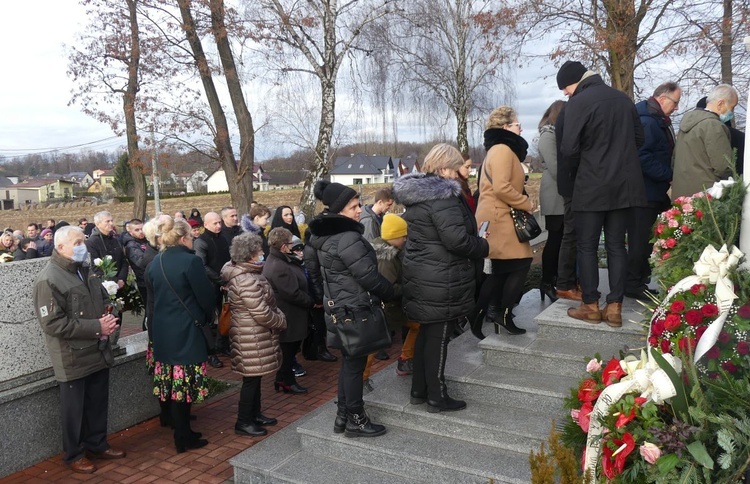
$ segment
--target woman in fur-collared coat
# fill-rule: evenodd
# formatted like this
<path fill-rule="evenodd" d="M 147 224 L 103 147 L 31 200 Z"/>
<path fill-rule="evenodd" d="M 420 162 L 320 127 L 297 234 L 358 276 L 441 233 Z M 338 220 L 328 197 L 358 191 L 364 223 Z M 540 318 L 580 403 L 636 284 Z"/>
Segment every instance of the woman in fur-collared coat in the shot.
<path fill-rule="evenodd" d="M 444 376 L 448 340 L 460 320 L 464 320 L 473 309 L 476 280 L 480 272 L 480 264 L 490 251 L 487 241 L 477 235 L 477 225 L 462 192 L 458 177 L 458 170 L 466 170 L 462 156 L 458 150 L 447 144 L 438 144 L 426 155 L 424 166 L 425 173 L 400 177 L 394 184 L 394 199 L 407 208 L 403 217 L 409 227 L 402 269 L 402 296 L 404 310 L 408 319 L 421 324 L 414 351 L 411 399 L 413 404 L 428 403 L 428 411 L 432 412 L 461 410 L 467 406 L 465 402 L 453 399 L 447 393 Z"/>

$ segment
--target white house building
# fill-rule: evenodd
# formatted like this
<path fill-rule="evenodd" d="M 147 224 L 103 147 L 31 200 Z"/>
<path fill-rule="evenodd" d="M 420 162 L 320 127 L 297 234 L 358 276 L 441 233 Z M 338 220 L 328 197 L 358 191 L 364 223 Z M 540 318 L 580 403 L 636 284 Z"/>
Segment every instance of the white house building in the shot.
<path fill-rule="evenodd" d="M 207 192 L 210 193 L 225 192 L 229 190 L 225 173 L 223 169 L 219 169 L 207 178 L 206 182 Z M 270 178 L 265 172 L 260 164 L 255 163 L 253 167 L 253 191 L 264 191 L 268 190 Z"/>
<path fill-rule="evenodd" d="M 333 169 L 329 172 L 331 181 L 346 185 L 369 184 L 376 184 L 389 183 L 393 181 L 395 172 L 392 157 L 385 155 L 374 155 L 370 156 L 362 153 L 349 156 L 341 156 L 336 158 Z"/>

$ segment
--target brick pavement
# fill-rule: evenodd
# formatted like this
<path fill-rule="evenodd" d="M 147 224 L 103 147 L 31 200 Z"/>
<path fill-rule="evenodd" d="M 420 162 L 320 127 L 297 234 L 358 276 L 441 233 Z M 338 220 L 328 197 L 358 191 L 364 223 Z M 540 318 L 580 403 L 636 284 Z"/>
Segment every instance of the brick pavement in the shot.
<path fill-rule="evenodd" d="M 262 406 L 264 414 L 279 419 L 278 425 L 270 427 L 268 436 L 257 438 L 234 435 L 239 393 L 239 384 L 202 404 L 193 406 L 193 413 L 198 416 L 192 427 L 210 441 L 206 447 L 177 454 L 174 447 L 171 429 L 161 427 L 157 417 L 111 435 L 108 440 L 112 446 L 126 450 L 128 454 L 124 459 L 112 461 L 96 461 L 99 468 L 94 474 L 75 474 L 64 465 L 60 454 L 2 479 L 0 483 L 18 483 L 29 484 L 55 482 L 62 483 L 146 483 L 150 482 L 201 483 L 222 483 L 233 477 L 233 469 L 227 460 L 294 422 L 299 418 L 334 398 L 337 391 L 337 378 L 340 362 L 328 363 L 317 361 L 308 362 L 298 354 L 299 361 L 307 371 L 307 375 L 298 379 L 299 383 L 309 389 L 309 394 L 295 395 L 273 392 L 273 375 L 265 376 L 262 381 Z M 209 376 L 225 381 L 240 382 L 241 377 L 232 372 L 227 357 L 220 357 L 226 366 L 220 369 L 209 368 Z M 400 353 L 400 339 L 398 335 L 389 351 L 391 359 L 383 361 L 375 360 L 373 374 L 393 363 Z M 57 438 L 58 428 L 49 430 Z"/>

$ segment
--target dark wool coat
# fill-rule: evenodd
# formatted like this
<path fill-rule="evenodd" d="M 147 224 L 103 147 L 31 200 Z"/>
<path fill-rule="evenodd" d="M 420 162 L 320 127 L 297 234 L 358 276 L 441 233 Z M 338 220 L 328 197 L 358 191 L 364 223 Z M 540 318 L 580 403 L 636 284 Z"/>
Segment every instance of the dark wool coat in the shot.
<path fill-rule="evenodd" d="M 231 227 L 227 227 L 222 220 L 221 227 L 221 234 L 224 238 L 227 243 L 227 246 L 231 246 L 233 238 L 242 233 L 242 229 L 239 225 Z M 220 273 L 221 268 L 219 268 Z"/>
<path fill-rule="evenodd" d="M 149 266 L 147 274 L 147 284 L 152 285 L 154 308 L 153 318 L 150 322 L 153 345 L 154 359 L 159 362 L 173 365 L 199 364 L 207 360 L 207 345 L 203 332 L 193 321 L 204 324 L 212 321 L 216 304 L 215 289 L 208 277 L 200 259 L 184 246 L 175 246 L 168 248 L 156 256 Z M 171 289 L 165 280 L 167 276 Z"/>
<path fill-rule="evenodd" d="M 216 234 L 207 230 L 205 230 L 198 238 L 194 239 L 193 245 L 193 249 L 198 257 L 202 260 L 206 272 L 209 278 L 217 287 L 222 285 L 223 283 L 220 273 L 223 267 L 230 259 L 229 249 L 230 245 L 221 232 Z"/>
<path fill-rule="evenodd" d="M 66 382 L 82 378 L 110 366 L 113 360 L 111 347 L 108 343 L 103 349 L 99 349 L 99 334 L 101 330 L 99 319 L 104 313 L 109 298 L 99 278 L 89 271 L 89 267 L 73 261 L 54 251 L 49 261 L 37 278 L 33 291 L 33 302 L 36 315 L 44 334 L 56 380 L 60 382 Z"/>
<path fill-rule="evenodd" d="M 558 192 L 562 197 L 570 199 L 572 197 L 575 179 L 575 173 L 571 170 L 569 158 L 561 152 L 561 146 L 564 129 L 564 115 L 567 103 L 564 104 L 558 116 L 555 126 L 555 136 L 557 155 L 557 175 L 556 179 Z"/>
<path fill-rule="evenodd" d="M 141 287 L 145 287 L 145 269 L 147 262 L 144 258 L 145 253 L 148 246 L 148 242 L 145 238 L 141 239 L 136 239 L 127 232 L 123 234 L 122 240 L 127 259 L 132 269 L 136 279 L 137 286 Z"/>
<path fill-rule="evenodd" d="M 411 174 L 398 178 L 394 184 L 394 200 L 408 208 L 403 216 L 409 227 L 402 267 L 403 308 L 408 319 L 424 324 L 441 322 L 465 317 L 473 310 L 476 281 L 481 271 L 482 259 L 488 256 L 489 246 L 487 241 L 477 236 L 477 227 L 475 219 L 464 200 L 459 182 L 429 174 Z"/>
<path fill-rule="evenodd" d="M 307 336 L 308 311 L 312 308 L 313 300 L 309 295 L 307 279 L 301 260 L 295 260 L 272 247 L 263 269 L 263 274 L 273 289 L 278 307 L 286 317 L 287 327 L 280 337 L 280 342 L 292 342 L 301 341 Z"/>
<path fill-rule="evenodd" d="M 564 126 L 562 135 L 561 152 L 568 157 L 570 170 L 575 173 L 572 207 L 574 211 L 608 211 L 646 205 L 645 188 L 637 150 L 643 143 L 643 128 L 632 100 L 625 94 L 606 85 L 598 75 L 592 75 L 581 80 L 564 111 Z"/>
<path fill-rule="evenodd" d="M 375 251 L 369 242 L 362 236 L 363 228 L 359 222 L 338 214 L 324 212 L 313 219 L 309 225 L 311 236 L 309 243 L 313 250 L 305 250 L 305 265 L 312 280 L 328 281 L 324 285 L 324 306 L 328 327 L 332 327 L 330 300 L 335 307 L 346 308 L 366 308 L 373 304 L 380 304 L 381 300 L 388 300 L 394 298 L 394 289 L 390 282 L 379 273 Z"/>
<path fill-rule="evenodd" d="M 286 328 L 286 318 L 277 306 L 272 287 L 261 273 L 265 266 L 248 262 L 242 263 L 228 262 L 220 272 L 226 284 L 227 294 L 231 310 L 231 325 L 229 333 L 232 369 L 244 376 L 261 376 L 278 371 L 281 363 L 281 353 L 279 345 L 279 332 Z"/>
<path fill-rule="evenodd" d="M 647 101 L 642 101 L 635 105 L 644 129 L 644 144 L 638 149 L 648 202 L 662 203 L 669 204 L 669 198 L 667 194 L 672 178 L 671 158 L 675 142 L 675 135 L 671 124 L 667 121 L 662 113 L 657 113 L 650 109 Z"/>
<path fill-rule="evenodd" d="M 125 255 L 124 249 L 120 241 L 113 231 L 108 236 L 102 235 L 98 228 L 94 228 L 85 243 L 90 256 L 90 261 L 97 259 L 104 259 L 106 255 L 112 256 L 118 273 L 111 279 L 115 281 L 121 280 L 126 282 L 129 268 Z M 102 277 L 103 275 L 100 268 L 91 264 L 91 269 L 97 276 Z"/>

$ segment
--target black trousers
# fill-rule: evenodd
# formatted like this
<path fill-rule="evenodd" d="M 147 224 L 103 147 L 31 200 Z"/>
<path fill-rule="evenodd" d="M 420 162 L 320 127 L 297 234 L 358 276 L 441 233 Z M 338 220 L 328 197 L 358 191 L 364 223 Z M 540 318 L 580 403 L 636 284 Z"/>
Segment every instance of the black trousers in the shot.
<path fill-rule="evenodd" d="M 145 331 L 147 330 L 146 312 L 145 309 L 147 306 L 147 290 L 146 286 L 136 285 L 142 300 L 144 309 L 144 317 L 142 323 L 142 330 Z"/>
<path fill-rule="evenodd" d="M 522 296 L 523 289 L 532 261 L 531 257 L 523 259 L 491 259 L 492 274 L 484 279 L 474 311 L 468 316 L 472 322 L 482 310 L 486 310 L 491 302 L 496 308 L 511 309 L 516 305 Z"/>
<path fill-rule="evenodd" d="M 184 444 L 196 440 L 196 438 L 193 434 L 190 424 L 191 403 L 173 401 L 170 403 L 171 417 L 171 421 L 174 428 L 174 440 L 176 444 Z"/>
<path fill-rule="evenodd" d="M 649 258 L 653 247 L 650 241 L 653 234 L 653 226 L 664 205 L 663 203 L 649 202 L 648 207 L 632 207 L 627 227 L 628 251 L 628 268 L 626 284 L 626 292 L 641 292 L 646 288 L 647 281 L 651 273 Z"/>
<path fill-rule="evenodd" d="M 411 390 L 414 394 L 427 395 L 429 400 L 437 402 L 445 399 L 447 395 L 444 374 L 448 342 L 455 329 L 456 321 L 445 321 L 440 323 L 420 324 L 420 330 L 417 337 L 414 350 L 412 384 Z"/>
<path fill-rule="evenodd" d="M 555 284 L 557 279 L 560 249 L 563 237 L 564 229 L 564 215 L 549 215 L 545 217 L 545 224 L 548 235 L 542 255 L 542 283 Z"/>
<path fill-rule="evenodd" d="M 243 378 L 238 407 L 238 423 L 246 424 L 251 423 L 253 419 L 261 413 L 261 376 L 245 376 Z"/>
<path fill-rule="evenodd" d="M 279 344 L 282 352 L 282 360 L 281 365 L 276 375 L 276 382 L 282 382 L 286 385 L 293 385 L 297 383 L 292 369 L 294 360 L 294 358 L 300 347 L 301 341 L 296 341 L 294 342 L 283 342 Z"/>
<path fill-rule="evenodd" d="M 576 229 L 578 244 L 578 261 L 583 302 L 587 304 L 598 302 L 600 295 L 598 289 L 599 279 L 597 254 L 602 227 L 604 231 L 610 290 L 606 298 L 607 303 L 623 302 L 627 269 L 627 253 L 625 247 L 625 239 L 626 229 L 630 212 L 630 208 L 610 211 L 592 212 L 577 211 L 575 215 Z"/>
<path fill-rule="evenodd" d="M 83 378 L 67 382 L 59 382 L 63 438 L 64 462 L 69 463 L 73 462 L 84 456 L 84 451 L 102 452 L 109 448 L 106 438 L 107 434 L 108 401 L 109 385 L 109 369 L 105 368 Z"/>
<path fill-rule="evenodd" d="M 577 241 L 576 234 L 575 215 L 572 209 L 572 198 L 567 197 L 563 197 L 564 203 L 563 228 L 563 232 L 559 250 L 556 288 L 559 290 L 570 290 L 576 288 L 578 279 L 577 274 Z"/>
<path fill-rule="evenodd" d="M 367 361 L 367 356 L 353 358 L 343 354 L 342 362 L 339 374 L 338 387 L 338 403 L 339 407 L 345 407 L 348 413 L 352 413 L 361 414 L 364 409 L 363 394 L 363 375 Z"/>

